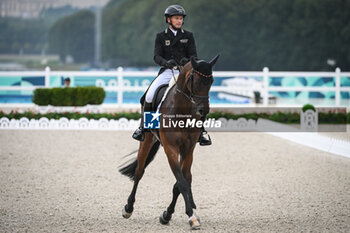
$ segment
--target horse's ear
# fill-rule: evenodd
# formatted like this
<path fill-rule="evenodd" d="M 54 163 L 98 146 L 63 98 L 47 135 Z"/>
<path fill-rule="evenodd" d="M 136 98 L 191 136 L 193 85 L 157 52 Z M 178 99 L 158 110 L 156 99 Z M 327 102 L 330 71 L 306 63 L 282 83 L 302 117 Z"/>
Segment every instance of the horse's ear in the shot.
<path fill-rule="evenodd" d="M 215 56 L 209 63 L 212 67 L 214 66 L 218 59 L 220 55 L 219 54 Z"/>
<path fill-rule="evenodd" d="M 191 64 L 194 69 L 196 69 L 198 66 L 196 59 L 196 57 L 192 56 L 190 58 Z"/>

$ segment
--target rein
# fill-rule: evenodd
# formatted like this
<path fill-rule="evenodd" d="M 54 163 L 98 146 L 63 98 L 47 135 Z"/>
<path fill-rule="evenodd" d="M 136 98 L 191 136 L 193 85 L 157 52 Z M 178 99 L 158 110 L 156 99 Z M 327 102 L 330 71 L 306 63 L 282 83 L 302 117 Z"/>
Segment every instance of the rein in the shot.
<path fill-rule="evenodd" d="M 195 98 L 196 99 L 209 99 L 209 95 L 203 96 L 194 94 L 193 91 L 193 73 L 197 73 L 197 74 L 206 78 L 208 78 L 212 77 L 212 74 L 208 75 L 205 75 L 196 70 L 195 71 L 192 67 L 192 70 L 188 79 L 191 79 L 191 86 L 190 95 L 189 95 L 179 88 L 179 86 L 174 74 L 173 69 L 172 71 L 174 80 L 175 80 L 176 87 L 176 91 L 183 94 L 192 104 L 196 104 Z M 179 68 L 180 72 L 182 71 Z"/>

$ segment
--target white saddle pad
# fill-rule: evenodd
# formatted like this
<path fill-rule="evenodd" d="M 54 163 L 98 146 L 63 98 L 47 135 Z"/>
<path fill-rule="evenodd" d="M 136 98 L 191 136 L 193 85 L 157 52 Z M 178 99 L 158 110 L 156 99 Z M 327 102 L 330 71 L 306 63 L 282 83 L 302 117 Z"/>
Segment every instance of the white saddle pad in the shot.
<path fill-rule="evenodd" d="M 169 83 L 169 85 L 165 92 L 163 97 L 157 108 L 157 112 L 159 112 L 159 110 L 168 93 L 171 87 L 175 85 L 178 78 L 178 74 L 176 75 L 172 78 L 171 79 Z"/>

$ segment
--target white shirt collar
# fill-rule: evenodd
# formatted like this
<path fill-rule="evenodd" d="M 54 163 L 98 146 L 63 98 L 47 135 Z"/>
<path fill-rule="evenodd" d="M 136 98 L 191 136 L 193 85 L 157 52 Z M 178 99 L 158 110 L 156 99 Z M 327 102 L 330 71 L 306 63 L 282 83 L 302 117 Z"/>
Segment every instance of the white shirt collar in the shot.
<path fill-rule="evenodd" d="M 169 28 L 173 33 L 175 37 L 177 34 L 177 30 L 173 30 L 170 26 Z"/>

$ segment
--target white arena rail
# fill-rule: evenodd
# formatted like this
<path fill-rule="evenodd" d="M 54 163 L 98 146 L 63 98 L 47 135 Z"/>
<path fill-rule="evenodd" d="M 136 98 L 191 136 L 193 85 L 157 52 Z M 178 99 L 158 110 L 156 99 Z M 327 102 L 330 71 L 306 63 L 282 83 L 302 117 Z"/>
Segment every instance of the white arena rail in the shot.
<path fill-rule="evenodd" d="M 262 86 L 254 89 L 254 91 L 260 91 L 263 99 L 263 105 L 268 107 L 269 96 L 269 92 L 292 91 L 300 91 L 317 92 L 328 91 L 335 92 L 335 106 L 340 106 L 340 92 L 350 92 L 350 87 L 341 87 L 341 78 L 346 77 L 350 77 L 350 72 L 343 72 L 338 68 L 336 68 L 335 72 L 272 72 L 266 67 L 260 72 L 250 72 L 228 71 L 215 71 L 213 74 L 215 78 L 234 77 L 262 77 Z M 111 85 L 105 86 L 104 84 L 98 85 L 102 87 L 107 91 L 117 92 L 117 105 L 122 107 L 126 104 L 123 101 L 123 93 L 127 91 L 144 91 L 148 88 L 145 86 L 133 86 L 125 85 L 124 77 L 155 77 L 158 73 L 155 71 L 125 71 L 121 66 L 115 71 L 51 71 L 49 67 L 46 67 L 45 71 L 12 71 L 0 72 L 0 77 L 26 77 L 41 76 L 45 77 L 45 84 L 42 86 L 0 86 L 0 90 L 17 91 L 25 90 L 32 91 L 38 88 L 50 87 L 50 76 L 66 76 L 73 77 L 77 76 L 92 77 L 115 77 L 116 79 L 114 83 L 116 85 L 109 86 Z M 293 78 L 304 77 L 333 77 L 335 80 L 335 87 L 314 86 L 310 87 L 303 86 L 293 87 L 269 86 L 269 78 L 276 78 L 289 77 Z M 230 93 L 241 91 L 252 91 L 252 87 L 236 86 L 212 86 L 211 91 L 217 92 L 220 91 Z"/>

